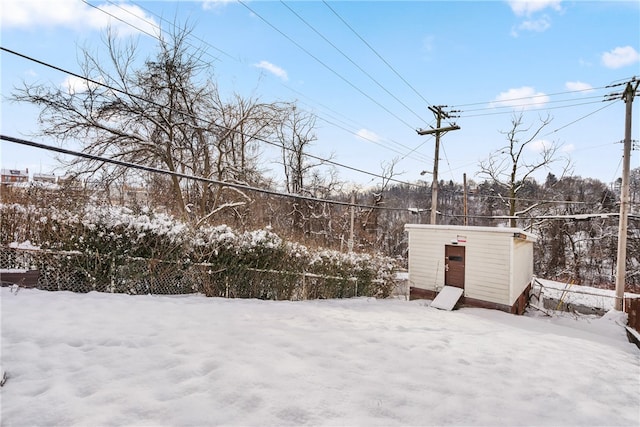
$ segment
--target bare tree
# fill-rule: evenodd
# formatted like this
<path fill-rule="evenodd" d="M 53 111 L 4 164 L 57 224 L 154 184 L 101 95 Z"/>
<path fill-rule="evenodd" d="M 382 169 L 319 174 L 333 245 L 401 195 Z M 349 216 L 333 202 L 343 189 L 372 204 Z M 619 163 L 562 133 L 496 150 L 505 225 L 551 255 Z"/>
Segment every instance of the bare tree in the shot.
<path fill-rule="evenodd" d="M 630 175 L 630 200 L 632 204 L 640 203 L 640 167 L 631 170 Z"/>
<path fill-rule="evenodd" d="M 372 195 L 371 208 L 366 209 L 362 214 L 361 219 L 361 225 L 363 236 L 372 247 L 377 250 L 380 248 L 385 233 L 380 229 L 380 210 L 377 208 L 385 204 L 385 193 L 388 189 L 392 180 L 400 174 L 394 170 L 399 160 L 397 157 L 390 161 L 381 163 L 382 172 L 381 175 L 381 184 L 373 191 Z"/>
<path fill-rule="evenodd" d="M 316 119 L 314 115 L 298 108 L 295 103 L 289 103 L 281 106 L 280 117 L 277 123 L 275 135 L 281 147 L 281 155 L 284 177 L 285 190 L 289 193 L 304 196 L 314 196 L 319 193 L 323 193 L 323 188 L 333 186 L 333 174 L 328 182 L 319 174 L 317 169 L 322 166 L 325 162 L 321 160 L 315 160 L 308 155 L 308 149 L 316 139 L 315 130 L 315 123 Z M 293 229 L 301 231 L 306 235 L 312 233 L 311 219 L 315 216 L 313 212 L 315 207 L 313 202 L 300 198 L 293 200 L 291 213 Z"/>
<path fill-rule="evenodd" d="M 273 121 L 278 117 L 278 105 L 260 102 L 257 98 L 245 98 L 235 93 L 230 100 L 223 100 L 217 90 L 213 95 L 212 101 L 216 112 L 216 122 L 210 124 L 210 132 L 216 136 L 207 147 L 209 161 L 202 163 L 199 175 L 219 181 L 254 186 L 267 186 L 265 175 L 260 166 L 260 158 L 262 143 L 271 137 L 274 131 Z M 247 215 L 246 208 L 254 199 L 245 192 L 229 186 L 207 184 L 202 189 L 203 194 L 195 194 L 194 199 L 200 201 L 201 211 L 206 214 L 205 218 L 213 215 L 224 209 L 230 208 L 238 218 Z"/>
<path fill-rule="evenodd" d="M 321 165 L 323 162 L 312 162 L 306 155 L 307 151 L 312 143 L 317 139 L 315 133 L 315 116 L 298 108 L 295 104 L 285 104 L 281 111 L 281 116 L 277 126 L 276 135 L 278 142 L 282 147 L 282 163 L 285 180 L 286 192 L 293 194 L 302 194 L 306 191 L 305 184 L 305 179 L 308 178 L 312 169 Z"/>
<path fill-rule="evenodd" d="M 79 143 L 85 153 L 176 172 L 161 180 L 154 180 L 154 185 L 166 184 L 170 187 L 162 195 L 168 207 L 186 215 L 189 211 L 201 220 L 224 206 L 235 206 L 239 203 L 247 203 L 248 197 L 235 191 L 229 192 L 228 200 L 220 201 L 220 194 L 225 186 L 211 186 L 208 182 L 182 179 L 179 174 L 236 182 L 256 182 L 258 142 L 269 134 L 269 106 L 237 95 L 229 102 L 223 102 L 208 62 L 202 60 L 203 50 L 195 48 L 189 43 L 191 29 L 187 25 L 174 27 L 173 32 L 160 36 L 156 52 L 144 61 L 138 61 L 136 43 L 122 40 L 108 30 L 104 40 L 106 56 L 83 49 L 81 63 L 84 75 L 89 79 L 78 86 L 65 88 L 37 84 L 24 86 L 14 91 L 12 100 L 33 103 L 41 107 L 40 120 L 43 125 L 41 133 L 55 138 L 62 144 Z M 80 174 L 93 174 L 101 170 L 101 179 L 112 180 L 132 171 L 125 167 L 112 167 L 97 161 L 76 158 L 68 166 Z"/>
<path fill-rule="evenodd" d="M 489 158 L 480 162 L 480 170 L 479 175 L 498 185 L 505 193 L 510 218 L 510 226 L 516 227 L 516 214 L 521 214 L 533 209 L 536 205 L 530 205 L 517 212 L 519 192 L 523 189 L 528 179 L 532 178 L 533 174 L 542 168 L 549 168 L 553 162 L 564 162 L 563 174 L 568 170 L 570 163 L 569 159 L 561 155 L 558 143 L 544 141 L 540 144 L 538 156 L 532 160 L 527 159 L 525 155 L 525 149 L 531 147 L 538 139 L 543 129 L 547 127 L 551 121 L 550 115 L 540 121 L 538 128 L 524 127 L 522 114 L 512 117 L 512 126 L 510 130 L 502 133 L 507 137 L 507 144 L 490 154 Z"/>

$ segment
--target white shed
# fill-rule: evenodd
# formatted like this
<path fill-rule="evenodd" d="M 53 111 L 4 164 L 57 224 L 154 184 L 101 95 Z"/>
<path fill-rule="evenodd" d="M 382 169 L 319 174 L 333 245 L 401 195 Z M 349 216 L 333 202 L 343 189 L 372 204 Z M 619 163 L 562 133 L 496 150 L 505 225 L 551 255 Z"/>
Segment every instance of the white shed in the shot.
<path fill-rule="evenodd" d="M 464 305 L 494 308 L 513 313 L 522 314 L 526 305 L 533 275 L 533 244 L 536 240 L 536 236 L 517 228 L 406 224 L 404 229 L 408 232 L 409 262 L 409 283 L 411 299 L 433 299 L 445 285 L 462 288 L 464 292 L 461 301 Z"/>

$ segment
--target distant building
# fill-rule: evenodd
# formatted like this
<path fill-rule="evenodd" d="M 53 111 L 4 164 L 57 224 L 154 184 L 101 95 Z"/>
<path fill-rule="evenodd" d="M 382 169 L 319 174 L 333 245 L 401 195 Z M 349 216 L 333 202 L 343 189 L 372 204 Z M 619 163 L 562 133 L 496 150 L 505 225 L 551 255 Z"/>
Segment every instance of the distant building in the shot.
<path fill-rule="evenodd" d="M 136 186 L 128 185 L 126 184 L 116 190 L 120 192 L 120 198 L 122 203 L 126 202 L 130 202 L 145 203 L 149 201 L 149 192 L 145 188 Z"/>
<path fill-rule="evenodd" d="M 50 174 L 34 173 L 33 177 L 33 181 L 36 182 L 56 183 L 56 178 L 55 174 Z"/>
<path fill-rule="evenodd" d="M 25 183 L 29 181 L 29 174 L 28 169 L 23 170 L 15 169 L 1 169 L 0 172 L 1 176 L 0 181 L 3 185 L 4 184 Z"/>

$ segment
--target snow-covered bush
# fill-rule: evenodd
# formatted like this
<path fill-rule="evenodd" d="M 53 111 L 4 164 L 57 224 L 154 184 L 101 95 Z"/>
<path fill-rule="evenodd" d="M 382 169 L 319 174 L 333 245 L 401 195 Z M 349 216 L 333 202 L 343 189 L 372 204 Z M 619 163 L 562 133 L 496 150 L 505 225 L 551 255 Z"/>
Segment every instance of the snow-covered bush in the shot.
<path fill-rule="evenodd" d="M 133 293 L 179 293 L 200 291 L 210 296 L 245 297 L 268 299 L 321 298 L 348 297 L 358 295 L 387 297 L 393 287 L 394 262 L 387 257 L 309 248 L 298 243 L 285 241 L 269 228 L 239 232 L 225 225 L 201 227 L 195 230 L 187 224 L 168 215 L 143 209 L 137 212 L 122 207 L 102 206 L 87 206 L 77 212 L 62 211 L 52 207 L 33 208 L 16 205 L 0 205 L 0 224 L 12 224 L 1 234 L 3 245 L 28 239 L 43 249 L 71 253 L 41 267 L 50 273 L 57 268 L 73 280 L 62 288 L 74 290 L 78 282 L 82 291 L 92 290 Z"/>

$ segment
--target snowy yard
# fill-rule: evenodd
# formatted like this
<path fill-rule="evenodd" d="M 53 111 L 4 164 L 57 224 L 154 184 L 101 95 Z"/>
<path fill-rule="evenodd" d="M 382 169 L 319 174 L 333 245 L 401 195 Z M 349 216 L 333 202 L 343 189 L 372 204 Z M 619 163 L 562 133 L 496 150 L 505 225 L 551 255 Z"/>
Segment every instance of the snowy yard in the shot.
<path fill-rule="evenodd" d="M 295 302 L 221 299 L 198 296 L 135 296 L 94 293 L 80 294 L 22 289 L 16 294 L 1 288 L 2 366 L 9 378 L 0 390 L 2 426 L 96 426 L 123 425 L 184 426 L 227 425 L 257 426 L 318 425 L 390 426 L 423 425 L 640 425 L 640 350 L 626 340 L 619 313 L 601 318 L 565 315 L 561 317 L 515 316 L 492 310 L 464 309 L 448 312 L 428 307 L 427 301 L 379 300 L 365 298 Z"/>

